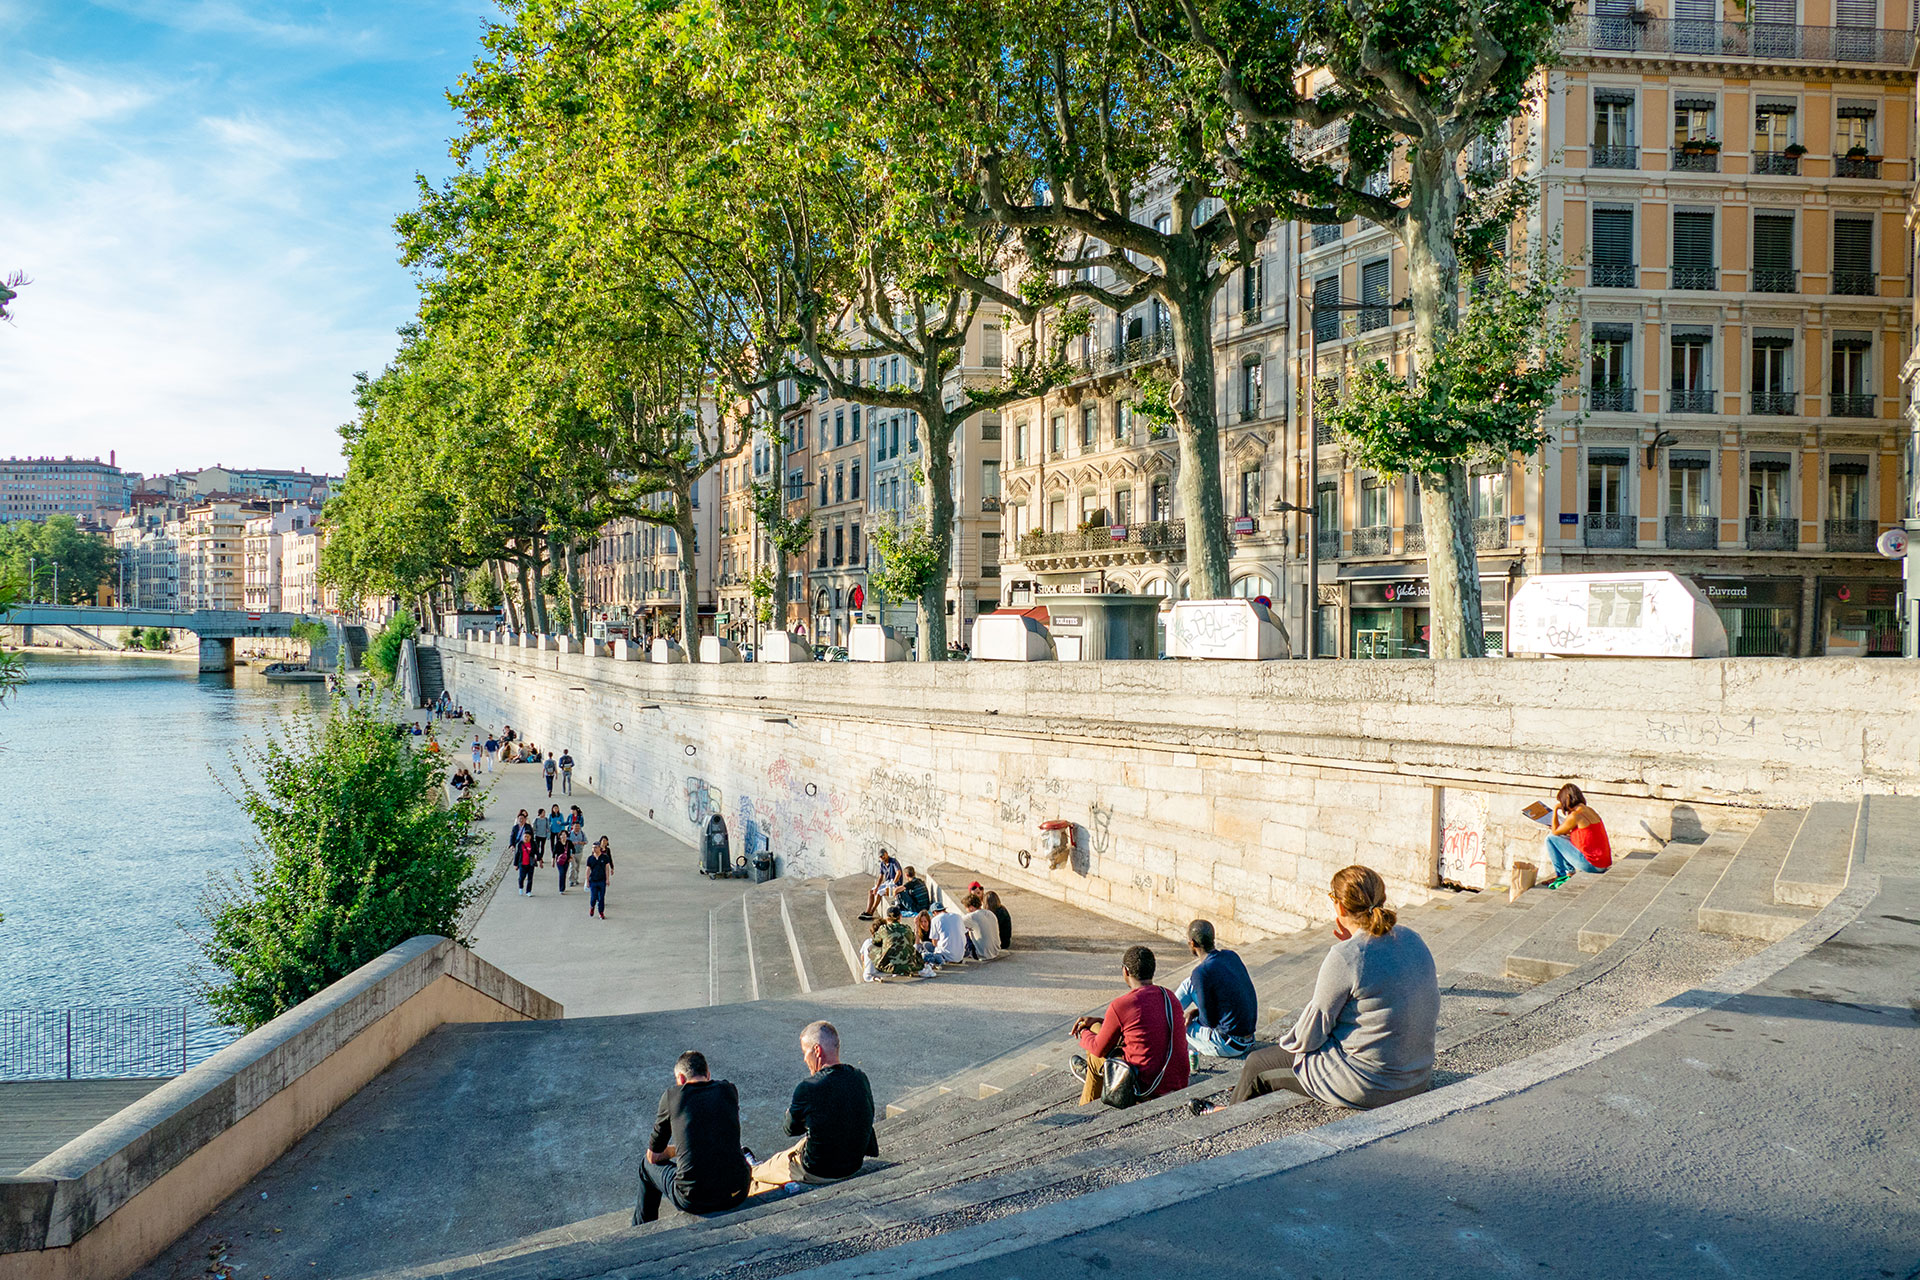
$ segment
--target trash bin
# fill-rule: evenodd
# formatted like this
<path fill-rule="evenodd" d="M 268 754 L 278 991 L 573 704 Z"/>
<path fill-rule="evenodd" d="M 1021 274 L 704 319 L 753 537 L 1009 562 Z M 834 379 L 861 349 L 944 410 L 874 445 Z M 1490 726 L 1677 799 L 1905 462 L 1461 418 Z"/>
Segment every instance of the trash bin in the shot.
<path fill-rule="evenodd" d="M 716 878 L 724 878 L 728 876 L 731 863 L 728 836 L 724 819 L 716 813 L 708 818 L 702 845 L 702 874 Z"/>
<path fill-rule="evenodd" d="M 764 850 L 754 857 L 752 864 L 752 879 L 755 884 L 763 883 L 775 879 L 775 862 L 774 857 L 769 850 Z"/>

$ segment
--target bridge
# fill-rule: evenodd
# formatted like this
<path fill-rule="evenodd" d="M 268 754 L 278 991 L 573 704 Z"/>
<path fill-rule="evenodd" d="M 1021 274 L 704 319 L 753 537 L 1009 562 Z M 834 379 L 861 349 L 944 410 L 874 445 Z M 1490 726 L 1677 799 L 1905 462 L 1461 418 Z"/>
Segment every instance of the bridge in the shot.
<path fill-rule="evenodd" d="M 316 621 L 329 629 L 329 640 L 314 653 L 315 665 L 326 665 L 338 650 L 342 628 L 336 620 L 289 612 L 253 612 L 242 610 L 178 611 L 32 604 L 17 606 L 0 618 L 5 625 L 27 628 L 37 626 L 164 628 L 191 632 L 199 638 L 199 671 L 218 672 L 232 670 L 235 639 L 289 636 L 295 623 Z"/>

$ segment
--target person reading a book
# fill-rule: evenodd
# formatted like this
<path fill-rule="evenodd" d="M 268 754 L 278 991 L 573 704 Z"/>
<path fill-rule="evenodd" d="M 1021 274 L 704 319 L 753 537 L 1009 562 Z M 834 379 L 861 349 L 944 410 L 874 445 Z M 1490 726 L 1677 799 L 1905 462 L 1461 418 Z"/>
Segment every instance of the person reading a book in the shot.
<path fill-rule="evenodd" d="M 1554 869 L 1554 877 L 1542 887 L 1553 889 L 1567 882 L 1576 872 L 1603 873 L 1612 865 L 1610 844 L 1604 823 L 1577 786 L 1567 783 L 1558 791 L 1550 825 L 1551 833 L 1545 841 L 1546 854 Z"/>

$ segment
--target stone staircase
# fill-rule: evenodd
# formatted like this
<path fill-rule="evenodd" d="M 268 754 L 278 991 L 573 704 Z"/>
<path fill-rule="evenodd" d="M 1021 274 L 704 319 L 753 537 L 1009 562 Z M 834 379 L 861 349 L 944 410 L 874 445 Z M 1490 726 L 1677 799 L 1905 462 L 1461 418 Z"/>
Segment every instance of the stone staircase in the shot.
<path fill-rule="evenodd" d="M 432 706 L 446 687 L 440 650 L 429 644 L 417 645 L 415 656 L 419 694 L 422 706 Z"/>

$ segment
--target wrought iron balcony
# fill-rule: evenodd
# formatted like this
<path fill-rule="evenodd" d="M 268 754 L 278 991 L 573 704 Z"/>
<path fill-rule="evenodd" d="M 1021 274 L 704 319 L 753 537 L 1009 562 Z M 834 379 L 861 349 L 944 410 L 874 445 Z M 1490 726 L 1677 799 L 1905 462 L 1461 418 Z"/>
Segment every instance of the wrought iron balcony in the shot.
<path fill-rule="evenodd" d="M 1779 416 L 1792 416 L 1798 412 L 1798 393 L 1779 391 L 1756 391 L 1751 393 L 1751 412 L 1756 415 Z"/>
<path fill-rule="evenodd" d="M 1633 170 L 1638 168 L 1638 146 L 1629 146 L 1594 144 L 1590 152 L 1590 167 L 1621 170 Z"/>
<path fill-rule="evenodd" d="M 1562 47 L 1582 52 L 1722 60 L 1838 62 L 1907 67 L 1914 47 L 1912 34 L 1904 30 L 1822 27 L 1780 23 L 1724 22 L 1696 19 L 1657 19 L 1629 14 L 1580 14 L 1562 29 Z"/>
<path fill-rule="evenodd" d="M 1391 554 L 1392 531 L 1390 526 L 1358 527 L 1352 532 L 1353 552 L 1354 556 L 1381 556 Z"/>
<path fill-rule="evenodd" d="M 1874 296 L 1878 292 L 1876 274 L 1870 271 L 1855 271 L 1835 269 L 1832 274 L 1832 292 L 1837 295 L 1862 296 Z"/>
<path fill-rule="evenodd" d="M 1797 271 L 1793 269 L 1765 268 L 1755 267 L 1752 273 L 1752 287 L 1754 292 L 1790 294 L 1797 292 Z"/>
<path fill-rule="evenodd" d="M 1133 338 L 1089 352 L 1086 356 L 1072 362 L 1076 368 L 1076 376 L 1090 376 L 1117 371 L 1139 364 L 1167 357 L 1174 351 L 1171 331 L 1162 331 Z"/>
<path fill-rule="evenodd" d="M 1834 551 L 1871 551 L 1875 549 L 1878 536 L 1878 523 L 1869 519 L 1847 518 L 1843 519 L 1829 519 L 1824 522 L 1826 549 Z"/>
<path fill-rule="evenodd" d="M 1487 550 L 1505 548 L 1509 543 L 1509 520 L 1503 516 L 1476 518 L 1473 522 L 1473 536 L 1476 549 Z"/>
<path fill-rule="evenodd" d="M 1718 412 L 1717 393 L 1710 389 L 1690 389 L 1674 388 L 1669 391 L 1670 411 L 1674 413 L 1703 414 L 1713 414 Z"/>
<path fill-rule="evenodd" d="M 1746 541 L 1749 548 L 1759 550 L 1792 550 L 1798 545 L 1798 521 L 1785 515 L 1774 517 L 1752 516 L 1746 517 Z"/>
<path fill-rule="evenodd" d="M 1628 547 L 1635 543 L 1634 521 L 1626 513 L 1589 513 L 1584 517 L 1585 540 L 1588 547 Z"/>
<path fill-rule="evenodd" d="M 1713 516 L 1681 515 L 1670 515 L 1665 518 L 1666 540 L 1668 548 L 1688 550 L 1715 549 L 1718 543 L 1718 518 Z"/>
<path fill-rule="evenodd" d="M 984 496 L 981 500 L 981 511 L 991 513 L 998 512 L 1002 509 L 1000 497 L 996 496 Z"/>
<path fill-rule="evenodd" d="M 1834 394 L 1829 397 L 1829 415 L 1835 417 L 1860 418 L 1871 418 L 1876 416 L 1875 404 L 1876 396 L 1869 394 Z"/>
<path fill-rule="evenodd" d="M 1590 267 L 1589 271 L 1593 287 L 1624 288 L 1634 288 L 1637 283 L 1637 269 L 1633 264 L 1607 263 L 1595 262 Z"/>
<path fill-rule="evenodd" d="M 1681 172 L 1718 172 L 1720 167 L 1720 155 L 1718 150 L 1689 150 L 1681 148 L 1675 148 L 1670 151 L 1670 170 Z"/>
<path fill-rule="evenodd" d="M 1315 531 L 1314 540 L 1316 558 L 1322 560 L 1339 559 L 1342 551 L 1342 535 L 1339 529 L 1323 529 Z"/>
<path fill-rule="evenodd" d="M 1322 417 L 1316 416 L 1314 433 L 1316 445 L 1324 445 L 1336 443 L 1337 435 L 1332 424 Z"/>
<path fill-rule="evenodd" d="M 1800 171 L 1800 155 L 1780 152 L 1757 152 L 1752 155 L 1752 171 L 1757 175 L 1797 176 Z"/>
<path fill-rule="evenodd" d="M 1834 159 L 1834 176 L 1842 178 L 1876 179 L 1880 177 L 1880 160 L 1875 158 L 1858 157 L 1841 155 Z"/>
<path fill-rule="evenodd" d="M 1336 223 L 1315 223 L 1312 228 L 1311 243 L 1316 247 L 1338 242 L 1341 238 L 1344 224 Z"/>
<path fill-rule="evenodd" d="M 1594 412 L 1633 412 L 1637 407 L 1635 388 L 1625 383 L 1595 384 L 1590 389 L 1590 405 Z"/>
<path fill-rule="evenodd" d="M 1717 267 L 1704 267 L 1676 266 L 1670 269 L 1671 287 L 1677 290 L 1691 290 L 1710 291 L 1718 288 Z"/>
<path fill-rule="evenodd" d="M 1023 561 L 1052 556 L 1066 556 L 1124 552 L 1185 550 L 1185 521 L 1175 520 L 1123 527 L 1120 537 L 1113 536 L 1119 526 L 1104 526 L 1085 530 L 1028 532 L 1018 540 L 1018 554 Z"/>
<path fill-rule="evenodd" d="M 1423 525 L 1407 525 L 1403 532 L 1403 551 L 1407 554 L 1424 554 L 1426 547 L 1426 542 Z"/>

